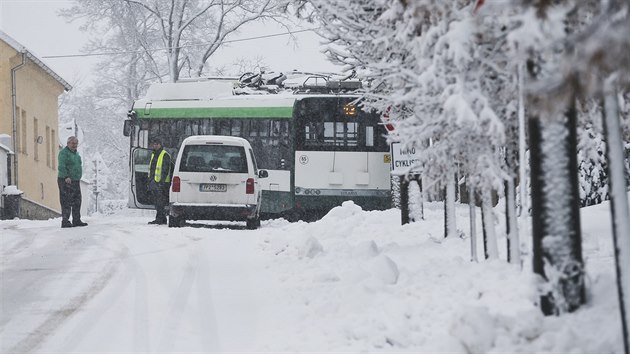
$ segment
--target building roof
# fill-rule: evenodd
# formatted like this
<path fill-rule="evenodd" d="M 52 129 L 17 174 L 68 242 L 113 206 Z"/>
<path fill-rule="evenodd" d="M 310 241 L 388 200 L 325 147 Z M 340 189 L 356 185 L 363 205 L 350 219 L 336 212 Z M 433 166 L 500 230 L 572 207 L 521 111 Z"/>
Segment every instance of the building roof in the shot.
<path fill-rule="evenodd" d="M 0 39 L 6 43 L 18 52 L 23 53 L 33 62 L 41 68 L 61 84 L 66 91 L 72 90 L 72 86 L 45 64 L 30 51 L 25 47 L 16 41 L 6 33 L 0 30 Z"/>
<path fill-rule="evenodd" d="M 6 152 L 10 154 L 13 154 L 13 151 L 8 147 L 1 143 L 0 144 L 0 149 L 5 151 Z"/>

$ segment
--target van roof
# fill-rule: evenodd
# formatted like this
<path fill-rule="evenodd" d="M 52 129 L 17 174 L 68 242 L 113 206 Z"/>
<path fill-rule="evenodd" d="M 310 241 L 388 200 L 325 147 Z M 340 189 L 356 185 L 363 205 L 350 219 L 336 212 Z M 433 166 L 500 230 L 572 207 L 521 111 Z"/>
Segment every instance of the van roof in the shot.
<path fill-rule="evenodd" d="M 181 145 L 190 144 L 224 144 L 244 146 L 249 146 L 249 142 L 245 139 L 240 137 L 227 136 L 217 135 L 193 135 L 195 136 L 190 136 L 184 139 Z"/>

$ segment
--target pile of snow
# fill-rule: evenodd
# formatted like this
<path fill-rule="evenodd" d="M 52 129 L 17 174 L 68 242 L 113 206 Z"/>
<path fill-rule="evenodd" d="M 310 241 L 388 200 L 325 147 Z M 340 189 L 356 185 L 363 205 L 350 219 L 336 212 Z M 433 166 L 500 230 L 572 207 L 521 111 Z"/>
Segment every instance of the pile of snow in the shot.
<path fill-rule="evenodd" d="M 16 185 L 8 185 L 2 190 L 2 194 L 5 195 L 19 195 L 23 194 L 23 191 L 19 190 Z"/>
<path fill-rule="evenodd" d="M 283 333 L 282 347 L 275 343 L 269 349 L 291 352 L 327 351 L 376 352 L 520 352 L 589 353 L 622 352 L 621 329 L 614 275 L 614 261 L 610 236 L 608 203 L 583 209 L 584 254 L 588 273 L 589 303 L 577 312 L 557 317 L 544 317 L 537 304 L 536 279 L 527 262 L 522 269 L 502 261 L 470 263 L 470 239 L 442 239 L 442 211 L 440 203 L 425 205 L 425 221 L 399 226 L 400 215 L 397 210 L 364 212 L 350 201 L 332 211 L 321 220 L 313 223 L 283 223 L 277 220 L 265 225 L 266 234 L 262 240 L 263 248 L 273 259 L 272 268 L 284 276 L 282 280 L 291 299 L 292 313 L 300 313 L 299 321 L 290 327 L 291 333 Z M 466 205 L 458 208 L 459 226 L 465 229 Z M 502 258 L 505 259 L 505 237 L 501 243 Z M 528 253 L 526 241 L 522 249 Z"/>

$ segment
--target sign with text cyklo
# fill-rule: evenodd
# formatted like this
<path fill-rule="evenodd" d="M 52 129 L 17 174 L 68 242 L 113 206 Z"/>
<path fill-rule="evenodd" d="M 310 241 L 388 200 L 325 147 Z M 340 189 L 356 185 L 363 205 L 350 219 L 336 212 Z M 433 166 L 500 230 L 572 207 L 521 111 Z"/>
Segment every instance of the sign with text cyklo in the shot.
<path fill-rule="evenodd" d="M 418 160 L 419 152 L 417 148 L 413 147 L 409 147 L 403 148 L 403 144 L 397 142 L 391 144 L 391 149 L 392 163 L 391 168 L 392 172 L 400 173 L 404 173 L 409 172 Z M 412 170 L 412 172 L 418 172 L 413 170 Z"/>

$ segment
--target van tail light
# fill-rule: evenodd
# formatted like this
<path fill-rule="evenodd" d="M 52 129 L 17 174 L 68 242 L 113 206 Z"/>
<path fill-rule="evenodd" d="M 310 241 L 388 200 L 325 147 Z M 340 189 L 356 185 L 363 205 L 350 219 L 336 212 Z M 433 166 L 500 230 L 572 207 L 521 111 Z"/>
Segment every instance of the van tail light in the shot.
<path fill-rule="evenodd" d="M 180 192 L 181 182 L 180 178 L 178 176 L 174 176 L 172 182 L 172 192 Z"/>
<path fill-rule="evenodd" d="M 248 178 L 246 182 L 246 194 L 254 194 L 254 179 L 252 178 Z"/>

